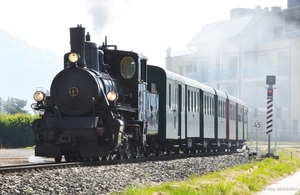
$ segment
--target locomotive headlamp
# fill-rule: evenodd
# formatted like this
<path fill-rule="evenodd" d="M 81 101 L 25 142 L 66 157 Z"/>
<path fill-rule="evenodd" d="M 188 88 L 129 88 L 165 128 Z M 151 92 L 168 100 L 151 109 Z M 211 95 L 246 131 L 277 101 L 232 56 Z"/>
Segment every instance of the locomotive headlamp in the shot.
<path fill-rule="evenodd" d="M 108 92 L 106 95 L 108 100 L 111 101 L 116 101 L 118 98 L 118 94 L 116 92 L 112 91 Z"/>
<path fill-rule="evenodd" d="M 76 53 L 70 53 L 68 59 L 69 57 L 69 61 L 72 63 L 76 63 L 79 59 L 79 55 Z"/>
<path fill-rule="evenodd" d="M 40 102 L 44 100 L 46 96 L 42 91 L 36 91 L 33 96 L 33 97 L 35 101 Z"/>

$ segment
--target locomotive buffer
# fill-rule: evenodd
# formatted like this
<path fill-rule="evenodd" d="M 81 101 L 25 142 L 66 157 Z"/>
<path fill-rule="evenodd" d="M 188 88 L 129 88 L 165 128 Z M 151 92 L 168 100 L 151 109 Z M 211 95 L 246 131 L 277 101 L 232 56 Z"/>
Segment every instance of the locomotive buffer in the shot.
<path fill-rule="evenodd" d="M 276 76 L 272 75 L 268 75 L 267 77 L 266 75 L 266 84 L 270 86 L 267 89 L 267 108 L 266 125 L 266 134 L 268 134 L 268 154 L 265 156 L 267 157 L 271 157 L 278 158 L 280 157 L 276 156 L 275 155 L 270 153 L 270 135 L 273 130 L 273 90 L 276 89 L 272 86 L 276 84 Z"/>

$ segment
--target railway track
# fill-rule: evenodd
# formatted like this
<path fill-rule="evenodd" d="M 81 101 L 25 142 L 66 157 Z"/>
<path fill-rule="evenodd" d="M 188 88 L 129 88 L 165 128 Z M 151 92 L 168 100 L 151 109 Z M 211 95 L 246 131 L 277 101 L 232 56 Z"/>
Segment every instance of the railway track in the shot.
<path fill-rule="evenodd" d="M 117 159 L 101 161 L 78 162 L 65 162 L 57 163 L 53 162 L 49 163 L 30 163 L 14 165 L 8 165 L 0 166 L 0 173 L 9 172 L 23 171 L 30 170 L 39 170 L 54 169 L 61 168 L 74 167 L 91 166 L 112 165 L 130 163 L 139 163 L 143 162 L 160 161 L 164 161 L 180 159 L 194 157 L 206 157 L 211 156 L 226 155 L 230 155 L 234 153 L 235 152 L 222 152 L 218 153 L 203 153 L 189 154 L 171 155 L 151 156 L 148 158 L 141 158 L 121 159 Z"/>

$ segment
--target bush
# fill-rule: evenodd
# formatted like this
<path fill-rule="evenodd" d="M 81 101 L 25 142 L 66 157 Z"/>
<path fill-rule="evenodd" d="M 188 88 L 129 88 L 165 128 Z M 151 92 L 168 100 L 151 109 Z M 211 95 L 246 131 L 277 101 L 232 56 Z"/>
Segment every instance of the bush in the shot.
<path fill-rule="evenodd" d="M 21 113 L 17 113 L 19 114 L 12 114 L 14 115 L 6 114 L 1 114 L 0 117 L 0 143 L 1 147 L 10 148 L 16 148 L 30 146 L 34 145 L 34 143 L 33 138 L 34 138 L 32 129 L 31 125 L 34 119 L 38 118 L 38 116 L 34 116 L 27 114 Z"/>

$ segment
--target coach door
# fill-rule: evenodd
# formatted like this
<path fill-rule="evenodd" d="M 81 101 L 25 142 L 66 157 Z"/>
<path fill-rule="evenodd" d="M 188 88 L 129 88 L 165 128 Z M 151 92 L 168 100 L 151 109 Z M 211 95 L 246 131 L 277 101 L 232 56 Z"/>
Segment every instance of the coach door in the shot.
<path fill-rule="evenodd" d="M 185 101 L 186 103 L 185 98 L 185 89 L 184 85 L 180 85 L 178 86 L 179 92 L 179 106 L 178 104 L 179 110 L 179 132 L 178 137 L 182 139 L 185 139 L 186 136 L 185 131 L 185 126 L 186 128 L 185 121 Z"/>
<path fill-rule="evenodd" d="M 180 113 L 179 100 L 179 85 L 173 81 L 171 80 L 169 80 L 168 85 L 168 94 L 167 117 L 167 127 L 166 138 L 169 139 L 178 139 L 179 131 L 180 125 L 179 127 L 180 122 L 179 111 Z"/>
<path fill-rule="evenodd" d="M 248 138 L 248 111 L 247 107 L 244 106 L 244 111 L 243 120 L 244 124 L 243 131 L 243 140 L 247 140 Z"/>

